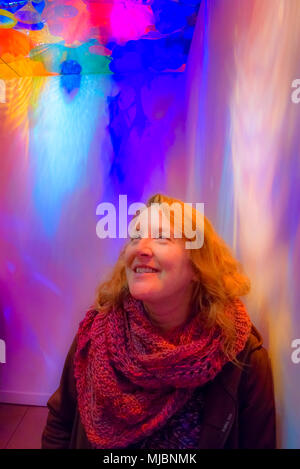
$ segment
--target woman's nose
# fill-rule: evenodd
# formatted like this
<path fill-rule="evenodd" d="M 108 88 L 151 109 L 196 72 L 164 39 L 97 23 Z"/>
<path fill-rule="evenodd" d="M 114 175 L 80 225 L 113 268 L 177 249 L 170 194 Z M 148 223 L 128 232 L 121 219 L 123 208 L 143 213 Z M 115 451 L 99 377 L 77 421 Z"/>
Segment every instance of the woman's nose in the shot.
<path fill-rule="evenodd" d="M 138 242 L 136 246 L 136 254 L 140 256 L 151 256 L 152 254 L 151 243 L 151 239 L 147 238 L 141 238 Z"/>

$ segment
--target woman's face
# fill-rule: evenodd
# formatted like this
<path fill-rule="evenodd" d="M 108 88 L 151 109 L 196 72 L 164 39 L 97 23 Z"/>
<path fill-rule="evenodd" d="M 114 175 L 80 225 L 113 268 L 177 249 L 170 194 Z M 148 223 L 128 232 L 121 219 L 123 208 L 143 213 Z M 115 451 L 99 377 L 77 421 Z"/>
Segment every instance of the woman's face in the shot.
<path fill-rule="evenodd" d="M 191 283 L 195 276 L 188 253 L 185 247 L 185 238 L 174 238 L 171 226 L 169 238 L 162 238 L 163 234 L 168 233 L 168 223 L 167 219 L 160 210 L 158 210 L 159 220 L 153 222 L 150 218 L 150 208 L 147 208 L 139 217 L 147 217 L 146 222 L 142 223 L 144 231 L 146 237 L 139 236 L 131 239 L 125 251 L 125 258 L 126 272 L 128 284 L 131 295 L 137 299 L 148 302 L 152 304 L 163 302 L 167 299 L 170 303 L 178 301 L 181 295 L 186 295 L 189 299 Z M 140 272 L 135 270 L 140 266 L 140 268 L 146 267 L 155 270 L 150 272 Z M 159 233 L 160 238 L 151 237 L 151 221 L 152 223 L 152 229 L 155 233 Z M 137 220 L 136 225 L 139 230 L 141 225 Z"/>

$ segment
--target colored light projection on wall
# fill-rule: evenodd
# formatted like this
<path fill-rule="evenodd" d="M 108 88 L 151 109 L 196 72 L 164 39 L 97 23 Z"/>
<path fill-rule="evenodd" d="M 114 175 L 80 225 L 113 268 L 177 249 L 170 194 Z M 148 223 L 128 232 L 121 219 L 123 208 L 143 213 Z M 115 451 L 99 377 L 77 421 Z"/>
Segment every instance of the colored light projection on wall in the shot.
<path fill-rule="evenodd" d="M 96 287 L 113 264 L 124 239 L 97 239 L 96 230 L 97 221 L 96 208 L 101 201 L 109 201 L 118 206 L 118 194 L 128 194 L 128 204 L 146 199 L 153 191 L 179 192 L 182 198 L 185 190 L 184 115 L 184 92 L 185 74 L 175 72 L 113 75 L 78 75 L 79 82 L 74 82 L 74 75 L 13 78 L 5 81 L 5 100 L 0 105 L 0 130 L 1 152 L 0 195 L 0 338 L 6 341 L 6 364 L 0 367 L 0 402 L 44 405 L 57 385 L 66 353 L 81 319 L 93 300 Z M 180 188 L 177 187 L 180 167 Z"/>
<path fill-rule="evenodd" d="M 289 2 L 278 0 L 254 0 L 245 2 L 233 1 L 230 16 L 227 1 L 207 2 L 200 12 L 187 67 L 189 74 L 188 86 L 189 100 L 187 124 L 187 164 L 189 169 L 188 200 L 207 200 L 206 211 L 230 245 L 234 248 L 251 279 L 252 293 L 245 298 L 252 320 L 263 334 L 264 342 L 270 353 L 274 377 L 278 425 L 278 446 L 284 448 L 300 448 L 300 407 L 299 402 L 300 364 L 292 360 L 292 342 L 300 337 L 299 294 L 300 262 L 300 105 L 292 101 L 293 81 L 300 76 L 300 39 L 299 34 L 300 4 L 297 0 Z"/>
<path fill-rule="evenodd" d="M 200 0 L 65 0 L 40 1 L 0 1 L 0 78 L 11 78 L 15 76 L 34 76 L 58 74 L 79 74 L 140 72 L 145 70 L 158 72 L 167 71 L 183 71 L 185 66 L 197 16 Z"/>

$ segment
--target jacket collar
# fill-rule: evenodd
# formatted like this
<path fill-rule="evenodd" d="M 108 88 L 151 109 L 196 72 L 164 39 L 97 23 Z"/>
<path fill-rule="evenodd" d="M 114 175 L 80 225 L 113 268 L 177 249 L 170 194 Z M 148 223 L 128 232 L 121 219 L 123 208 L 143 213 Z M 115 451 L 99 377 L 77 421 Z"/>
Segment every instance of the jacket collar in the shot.
<path fill-rule="evenodd" d="M 254 336 L 256 340 L 256 345 L 253 340 L 253 346 L 252 351 L 253 351 L 262 346 L 263 342 L 263 340 L 262 336 L 253 324 L 252 322 L 251 335 L 253 335 Z M 251 336 L 250 337 L 251 339 Z"/>
<path fill-rule="evenodd" d="M 207 383 L 206 393 L 206 403 L 204 409 L 203 429 L 199 443 L 201 448 L 221 448 L 233 424 L 237 410 L 237 403 L 238 399 L 237 394 L 238 387 L 243 369 L 230 362 L 228 362 L 212 382 Z M 251 333 L 242 352 L 240 352 L 237 358 L 243 362 L 247 362 L 248 357 L 251 352 L 259 348 L 263 342 L 262 336 L 252 323 Z"/>

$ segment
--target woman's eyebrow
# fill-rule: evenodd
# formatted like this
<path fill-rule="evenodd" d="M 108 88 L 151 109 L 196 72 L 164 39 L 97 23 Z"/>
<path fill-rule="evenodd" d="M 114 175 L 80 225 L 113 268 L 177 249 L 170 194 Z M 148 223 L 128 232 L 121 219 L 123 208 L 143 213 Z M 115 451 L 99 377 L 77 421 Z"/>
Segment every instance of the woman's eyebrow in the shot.
<path fill-rule="evenodd" d="M 172 226 L 171 225 L 169 230 L 165 229 L 167 228 L 159 227 L 159 233 L 163 233 L 162 232 L 170 234 L 170 236 L 174 236 L 174 231 Z"/>

